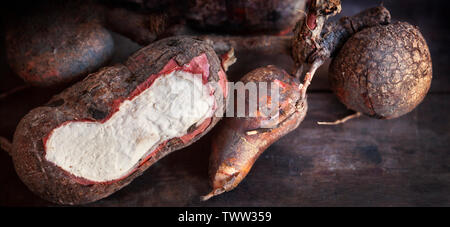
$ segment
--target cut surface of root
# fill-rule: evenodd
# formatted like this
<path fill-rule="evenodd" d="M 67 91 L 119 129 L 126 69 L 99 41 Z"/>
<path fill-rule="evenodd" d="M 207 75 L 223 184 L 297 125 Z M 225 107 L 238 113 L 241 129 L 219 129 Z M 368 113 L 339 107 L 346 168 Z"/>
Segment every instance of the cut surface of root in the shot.
<path fill-rule="evenodd" d="M 45 142 L 46 150 L 46 159 L 75 175 L 96 182 L 105 182 L 118 179 L 132 172 L 138 162 L 145 157 L 150 149 L 155 149 L 166 140 L 186 135 L 190 125 L 200 125 L 203 121 L 211 116 L 214 106 L 214 98 L 207 89 L 203 89 L 202 76 L 179 70 L 155 79 L 151 86 L 135 97 L 120 104 L 118 111 L 104 122 L 71 122 L 54 129 Z M 89 157 L 77 154 L 74 150 L 84 151 L 79 153 L 83 154 L 90 153 Z M 165 96 L 172 97 L 170 101 L 163 101 Z M 188 117 L 183 113 L 191 113 Z M 195 96 L 195 102 L 190 102 Z"/>
<path fill-rule="evenodd" d="M 129 176 L 139 165 L 145 161 L 173 138 L 179 138 L 188 141 L 192 132 L 192 127 L 204 129 L 203 124 L 209 125 L 210 119 L 216 109 L 212 83 L 207 83 L 208 77 L 209 65 L 206 53 L 191 59 L 190 63 L 179 66 L 173 59 L 166 64 L 165 71 L 152 75 L 138 86 L 126 99 L 119 99 L 113 103 L 118 107 L 106 117 L 93 121 L 87 121 L 81 120 L 64 123 L 53 129 L 44 139 L 45 159 L 61 168 L 74 176 L 93 183 L 114 181 Z"/>
<path fill-rule="evenodd" d="M 352 119 L 358 118 L 363 115 L 362 114 L 361 112 L 356 112 L 356 113 L 349 115 L 341 119 L 339 119 L 333 122 L 327 122 L 321 121 L 317 122 L 317 124 L 322 125 L 337 125 L 342 124 Z"/>

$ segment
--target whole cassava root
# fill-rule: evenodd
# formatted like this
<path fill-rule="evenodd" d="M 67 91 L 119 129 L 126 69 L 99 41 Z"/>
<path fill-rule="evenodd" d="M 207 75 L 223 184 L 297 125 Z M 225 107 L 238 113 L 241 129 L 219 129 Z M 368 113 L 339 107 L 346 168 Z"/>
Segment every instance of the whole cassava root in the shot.
<path fill-rule="evenodd" d="M 305 0 L 228 0 L 224 1 L 206 0 L 189 0 L 185 14 L 188 24 L 198 29 L 224 33 L 238 33 L 242 34 L 255 33 L 274 34 L 282 32 L 289 32 L 291 28 L 299 18 L 304 16 L 297 11 L 304 10 Z"/>
<path fill-rule="evenodd" d="M 257 0 L 245 1 L 239 0 L 225 1 L 203 0 L 175 1 L 171 0 L 157 1 L 121 0 L 112 2 L 105 1 L 103 5 L 105 9 L 100 8 L 104 15 L 105 26 L 110 29 L 120 33 L 134 41 L 142 45 L 147 45 L 156 39 L 167 36 L 192 34 L 197 32 L 212 31 L 223 34 L 237 34 L 247 36 L 251 34 L 277 35 L 289 32 L 297 20 L 304 15 L 297 12 L 304 9 L 305 0 Z M 248 46 L 249 40 L 238 37 L 232 42 L 243 47 Z M 217 40 L 222 37 L 224 41 L 229 41 L 229 37 L 214 36 L 213 39 Z M 253 42 L 260 42 L 257 37 L 253 37 Z M 197 28 L 198 31 L 192 31 L 190 27 Z M 261 45 L 264 47 L 271 47 L 266 45 Z M 127 17 L 127 21 L 122 19 Z"/>
<path fill-rule="evenodd" d="M 257 159 L 269 146 L 280 138 L 298 127 L 305 117 L 307 110 L 307 100 L 301 91 L 302 86 L 297 78 L 289 75 L 283 70 L 271 65 L 251 71 L 240 80 L 245 84 L 250 83 L 255 83 L 259 87 L 261 82 L 276 83 L 279 87 L 279 102 L 275 109 L 279 115 L 276 121 L 271 118 L 274 116 L 267 116 L 261 113 L 261 108 L 269 108 L 268 100 L 275 99 L 268 90 L 267 97 L 259 97 L 263 102 L 259 102 L 255 115 L 257 117 L 251 117 L 250 113 L 244 117 L 235 117 L 225 118 L 221 123 L 219 130 L 213 137 L 212 150 L 209 167 L 210 183 L 212 187 L 212 191 L 201 199 L 206 200 L 212 197 L 233 189 L 244 179 Z M 245 97 L 245 107 L 249 109 L 249 97 Z M 265 121 L 270 121 L 269 125 L 265 125 Z"/>
<path fill-rule="evenodd" d="M 143 45 L 147 45 L 156 40 L 173 22 L 171 18 L 176 18 L 174 10 L 165 9 L 164 13 L 152 12 L 137 12 L 124 8 L 116 7 L 91 1 L 72 1 L 68 2 L 54 1 L 44 1 L 37 4 L 32 8 L 18 10 L 17 14 L 11 13 L 7 18 L 13 22 L 6 25 L 6 40 L 5 40 L 8 63 L 16 74 L 22 78 L 29 85 L 47 87 L 65 85 L 81 78 L 105 65 L 112 55 L 114 50 L 114 44 L 111 34 L 107 29 L 117 32 Z"/>
<path fill-rule="evenodd" d="M 154 163 L 171 152 L 189 145 L 200 138 L 212 128 L 220 118 L 214 113 L 224 110 L 226 103 L 224 88 L 226 84 L 226 76 L 221 68 L 219 59 L 210 46 L 201 41 L 186 37 L 174 37 L 161 40 L 138 51 L 123 64 L 107 67 L 89 76 L 55 96 L 45 105 L 34 109 L 21 120 L 14 135 L 11 153 L 17 174 L 30 190 L 46 200 L 61 204 L 82 204 L 95 201 L 105 197 L 127 185 Z M 185 89 L 200 96 L 195 98 L 192 107 L 188 106 L 190 92 L 184 93 Z"/>
<path fill-rule="evenodd" d="M 391 17 L 389 11 L 382 6 L 371 8 L 351 17 L 343 17 L 339 21 L 331 22 L 325 20 L 331 15 L 335 15 L 340 10 L 334 10 L 334 13 L 323 13 L 322 8 L 330 9 L 340 9 L 340 1 L 326 1 L 316 0 L 309 6 L 306 19 L 297 23 L 294 34 L 292 55 L 298 64 L 306 63 L 311 66 L 307 76 L 313 77 L 314 71 L 324 63 L 327 58 L 334 57 L 329 69 L 329 78 L 332 89 L 341 101 L 350 109 L 373 117 L 386 119 L 398 117 L 411 111 L 423 100 L 430 86 L 432 74 L 430 54 L 426 42 L 418 29 L 404 22 L 391 23 Z M 344 121 L 338 121 L 331 123 L 323 122 L 319 124 L 335 124 L 340 123 Z M 354 117 L 361 116 L 356 113 Z"/>
<path fill-rule="evenodd" d="M 95 18 L 88 13 L 80 14 L 72 10 L 73 2 L 64 6 L 55 2 L 55 4 L 41 4 L 35 9 L 26 11 L 13 23 L 7 24 L 6 37 L 6 50 L 8 63 L 16 74 L 22 78 L 25 82 L 35 86 L 52 86 L 66 84 L 82 77 L 104 65 L 112 55 L 114 46 L 112 38 L 109 32 L 101 26 Z"/>

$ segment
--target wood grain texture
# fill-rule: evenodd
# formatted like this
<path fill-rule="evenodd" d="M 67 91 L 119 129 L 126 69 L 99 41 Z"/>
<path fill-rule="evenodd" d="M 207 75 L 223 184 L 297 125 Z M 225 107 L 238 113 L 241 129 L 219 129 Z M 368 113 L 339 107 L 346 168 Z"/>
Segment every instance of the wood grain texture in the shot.
<path fill-rule="evenodd" d="M 317 126 L 316 121 L 333 119 L 344 116 L 349 113 L 332 94 L 310 93 L 310 110 L 305 120 L 299 128 L 275 143 L 260 157 L 245 180 L 234 190 L 205 202 L 199 202 L 199 196 L 208 192 L 207 168 L 210 142 L 211 138 L 209 134 L 193 145 L 170 155 L 157 163 L 127 187 L 109 197 L 89 206 L 397 206 L 414 206 L 418 205 L 437 206 L 450 206 L 450 158 L 448 151 L 450 136 L 450 110 L 449 95 L 430 94 L 415 111 L 401 118 L 392 120 L 379 120 L 363 117 L 338 126 Z M 0 181 L 4 186 L 0 188 L 0 205 L 51 205 L 35 196 L 22 184 L 15 174 L 9 156 L 5 153 L 0 153 Z"/>
<path fill-rule="evenodd" d="M 309 91 L 309 111 L 303 123 L 294 131 L 271 146 L 258 160 L 246 179 L 234 190 L 205 202 L 200 202 L 199 197 L 210 190 L 207 177 L 211 132 L 191 146 L 171 154 L 155 164 L 131 184 L 109 197 L 88 206 L 397 206 L 450 206 L 450 69 L 448 62 L 450 51 L 450 31 L 444 29 L 446 21 L 442 1 L 425 1 L 385 0 L 384 5 L 391 10 L 394 20 L 402 19 L 419 26 L 429 45 L 433 63 L 433 79 L 430 92 L 422 103 L 413 112 L 394 120 L 378 120 L 363 116 L 337 126 L 317 126 L 316 121 L 333 121 L 351 113 L 330 93 L 327 76 L 327 66 L 323 66 L 315 77 Z M 0 101 L 0 135 L 10 139 L 19 120 L 31 109 L 48 101 L 58 90 L 30 88 Z M 31 193 L 16 175 L 10 158 L 6 152 L 0 151 L 0 206 L 54 206 Z M 271 63 L 292 72 L 293 62 L 289 56 L 265 55 L 253 51 L 244 53 L 236 53 L 239 62 L 229 68 L 230 80 L 235 81 L 253 69 Z M 22 84 L 6 65 L 4 55 L 4 48 L 0 50 L 0 93 Z M 343 15 L 351 15 L 367 7 L 378 5 L 380 1 L 367 1 L 345 0 L 343 4 Z M 138 49 L 136 45 L 123 38 L 113 36 L 120 46 L 112 60 L 119 61 L 130 55 L 128 47 Z"/>

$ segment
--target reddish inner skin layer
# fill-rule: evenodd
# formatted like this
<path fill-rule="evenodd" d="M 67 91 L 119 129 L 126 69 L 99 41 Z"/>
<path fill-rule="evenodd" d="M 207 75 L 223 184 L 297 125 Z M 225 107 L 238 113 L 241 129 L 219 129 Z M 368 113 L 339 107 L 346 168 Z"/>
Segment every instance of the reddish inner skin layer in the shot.
<path fill-rule="evenodd" d="M 74 120 L 67 121 L 55 128 L 55 129 L 73 122 L 95 122 L 104 123 L 110 119 L 114 113 L 116 113 L 120 109 L 120 104 L 127 100 L 131 100 L 140 94 L 145 90 L 149 88 L 158 77 L 169 74 L 175 70 L 187 72 L 194 74 L 201 74 L 203 83 L 204 84 L 208 83 L 210 65 L 206 56 L 206 54 L 202 54 L 192 59 L 187 65 L 179 66 L 175 60 L 171 59 L 160 72 L 149 76 L 148 79 L 136 87 L 127 98 L 119 98 L 113 101 L 111 106 L 112 106 L 110 114 L 104 119 L 98 121 L 90 119 Z M 64 170 L 62 170 L 76 182 L 83 185 L 102 184 L 110 184 L 121 180 L 127 177 L 133 173 L 154 155 L 158 152 L 167 144 L 168 140 L 163 142 L 155 149 L 151 152 L 141 161 L 137 167 L 121 178 L 112 181 L 102 182 L 97 182 L 78 177 Z M 183 136 L 178 138 L 185 144 L 194 138 L 194 137 L 202 132 L 210 125 L 212 118 L 208 118 L 203 121 L 195 130 Z M 226 76 L 222 69 L 218 72 L 219 78 L 219 85 L 222 88 L 225 99 L 227 94 L 226 83 L 227 81 Z M 54 130 L 54 128 L 47 136 L 43 138 L 44 150 L 44 158 L 46 153 L 46 144 Z M 214 89 L 210 90 L 212 96 L 214 93 Z M 214 109 L 217 108 L 215 103 Z"/>
<path fill-rule="evenodd" d="M 312 30 L 316 28 L 317 24 L 316 22 L 316 18 L 317 18 L 315 13 L 314 12 L 309 14 L 308 13 L 307 20 L 307 26 L 310 27 L 308 28 Z"/>

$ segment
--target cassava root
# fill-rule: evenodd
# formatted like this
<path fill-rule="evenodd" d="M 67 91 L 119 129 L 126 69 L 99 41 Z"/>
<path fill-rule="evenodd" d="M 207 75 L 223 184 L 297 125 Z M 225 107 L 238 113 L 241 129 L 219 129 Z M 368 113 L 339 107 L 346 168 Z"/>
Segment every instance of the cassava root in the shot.
<path fill-rule="evenodd" d="M 200 198 L 203 201 L 233 189 L 245 178 L 260 155 L 273 143 L 285 135 L 298 127 L 305 117 L 307 110 L 307 97 L 302 95 L 299 79 L 274 66 L 270 65 L 269 66 L 258 68 L 245 75 L 241 80 L 244 84 L 251 83 L 255 83 L 258 88 L 262 82 L 266 82 L 279 85 L 279 101 L 276 105 L 271 107 L 271 111 L 279 113 L 274 116 L 265 116 L 261 111 L 262 108 L 266 109 L 271 106 L 268 101 L 274 98 L 269 90 L 266 97 L 259 97 L 258 108 L 253 118 L 250 114 L 243 117 L 229 117 L 224 119 L 221 123 L 219 130 L 213 137 L 209 168 L 210 183 L 212 188 L 212 192 Z M 245 109 L 249 108 L 251 102 L 249 97 L 245 97 Z M 267 125 L 266 121 L 271 122 Z M 238 101 L 234 100 L 236 105 Z"/>
<path fill-rule="evenodd" d="M 104 68 L 56 95 L 46 104 L 32 110 L 20 120 L 14 135 L 11 155 L 18 176 L 32 192 L 49 201 L 60 204 L 83 204 L 95 201 L 105 197 L 126 186 L 153 164 L 170 153 L 190 145 L 211 130 L 221 117 L 217 112 L 223 113 L 227 101 L 225 88 L 227 80 L 218 57 L 210 45 L 202 41 L 186 37 L 170 37 L 156 42 L 134 53 L 124 63 Z"/>

